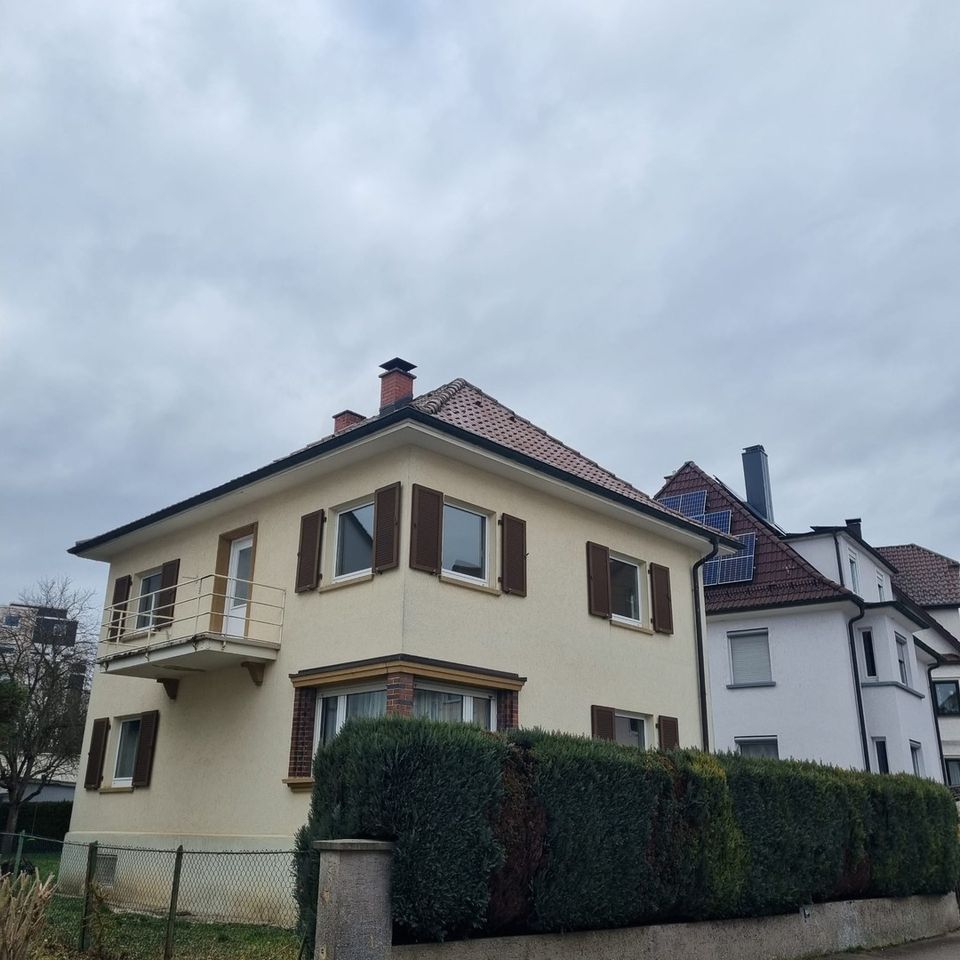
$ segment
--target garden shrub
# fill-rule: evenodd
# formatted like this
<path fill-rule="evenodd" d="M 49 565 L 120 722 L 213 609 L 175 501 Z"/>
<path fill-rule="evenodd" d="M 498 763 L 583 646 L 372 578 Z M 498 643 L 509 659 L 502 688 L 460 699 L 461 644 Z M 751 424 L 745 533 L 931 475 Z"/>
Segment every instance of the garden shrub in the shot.
<path fill-rule="evenodd" d="M 668 920 L 753 916 L 793 910 L 801 903 L 851 897 L 946 893 L 956 887 L 960 865 L 956 809 L 948 789 L 914 777 L 864 774 L 808 763 L 707 755 L 699 751 L 645 752 L 608 742 L 532 729 L 495 735 L 471 726 L 391 718 L 349 722 L 333 743 L 317 752 L 309 820 L 296 837 L 299 851 L 309 851 L 312 840 L 345 837 L 395 840 L 392 898 L 395 939 L 430 940 L 497 933 L 606 928 Z M 301 856 L 296 880 L 300 928 L 312 950 L 317 890 L 317 857 Z"/>
<path fill-rule="evenodd" d="M 384 718 L 349 722 L 331 744 L 317 751 L 313 766 L 314 786 L 308 822 L 297 835 L 297 850 L 308 851 L 313 840 L 348 837 L 396 841 L 392 885 L 392 909 L 398 937 L 435 940 L 465 935 L 482 927 L 486 919 L 491 874 L 504 862 L 504 851 L 493 830 L 503 796 L 502 771 L 510 749 L 505 740 L 468 725 L 443 724 L 419 719 Z M 300 931 L 312 942 L 317 884 L 316 859 L 301 856 L 296 888 Z"/>

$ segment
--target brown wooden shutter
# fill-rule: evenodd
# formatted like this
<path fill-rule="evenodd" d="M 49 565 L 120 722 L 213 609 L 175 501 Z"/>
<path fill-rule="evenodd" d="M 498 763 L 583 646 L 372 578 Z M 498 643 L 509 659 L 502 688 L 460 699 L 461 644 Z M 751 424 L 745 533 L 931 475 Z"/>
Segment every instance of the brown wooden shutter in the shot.
<path fill-rule="evenodd" d="M 437 575 L 441 568 L 443 504 L 443 494 L 435 490 L 414 484 L 412 490 L 412 504 L 410 567 Z"/>
<path fill-rule="evenodd" d="M 380 488 L 374 493 L 374 521 L 373 570 L 378 573 L 398 567 L 399 563 L 399 546 L 400 500 L 401 486 L 398 482 L 391 485 Z"/>
<path fill-rule="evenodd" d="M 656 632 L 668 634 L 673 633 L 673 623 L 672 600 L 669 568 L 652 562 L 649 566 L 651 589 L 651 603 L 653 623 L 653 627 Z"/>
<path fill-rule="evenodd" d="M 525 521 L 503 513 L 501 520 L 501 586 L 504 593 L 523 597 L 527 596 L 526 559 L 526 525 Z"/>
<path fill-rule="evenodd" d="M 141 715 L 139 739 L 132 780 L 132 787 L 147 787 L 150 783 L 154 754 L 159 712 L 154 710 Z"/>
<path fill-rule="evenodd" d="M 309 777 L 312 772 L 313 746 L 314 742 L 316 718 L 317 687 L 299 687 L 294 689 L 294 704 L 288 772 L 288 777 L 293 778 Z"/>
<path fill-rule="evenodd" d="M 297 593 L 316 589 L 319 583 L 322 533 L 325 517 L 323 509 L 301 516 L 300 536 L 295 587 Z"/>
<path fill-rule="evenodd" d="M 611 614 L 611 600 L 609 551 L 607 547 L 588 542 L 586 546 L 587 550 L 588 606 L 590 614 L 610 619 Z"/>
<path fill-rule="evenodd" d="M 155 609 L 155 626 L 162 628 L 168 626 L 172 622 L 178 582 L 180 559 L 174 559 L 163 564 L 161 572 L 161 590 L 157 595 Z"/>
<path fill-rule="evenodd" d="M 117 578 L 115 582 L 112 602 L 113 610 L 108 636 L 110 640 L 119 639 L 125 631 L 125 621 L 128 601 L 132 586 L 132 577 L 128 575 Z"/>
<path fill-rule="evenodd" d="M 592 737 L 607 740 L 615 741 L 615 712 L 613 708 L 594 705 L 591 707 Z"/>
<path fill-rule="evenodd" d="M 660 715 L 658 722 L 658 740 L 660 749 L 665 750 L 677 749 L 680 745 L 677 718 Z"/>
<path fill-rule="evenodd" d="M 87 757 L 84 785 L 85 789 L 92 790 L 99 789 L 102 781 L 107 742 L 110 726 L 110 718 L 100 718 L 93 720 L 90 744 Z"/>

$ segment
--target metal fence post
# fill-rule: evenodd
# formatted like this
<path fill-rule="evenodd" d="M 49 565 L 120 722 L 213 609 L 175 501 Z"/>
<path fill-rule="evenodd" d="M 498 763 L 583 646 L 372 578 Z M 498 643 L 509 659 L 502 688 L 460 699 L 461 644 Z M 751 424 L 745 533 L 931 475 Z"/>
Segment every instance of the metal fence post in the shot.
<path fill-rule="evenodd" d="M 169 909 L 167 921 L 163 956 L 165 960 L 169 960 L 173 957 L 175 922 L 183 856 L 183 846 L 179 845 L 176 851 Z"/>
<path fill-rule="evenodd" d="M 80 928 L 78 943 L 78 949 L 82 952 L 86 950 L 87 945 L 90 910 L 90 904 L 91 890 L 96 871 L 98 848 L 98 842 L 94 841 L 88 846 L 88 850 Z"/>
<path fill-rule="evenodd" d="M 16 880 L 19 875 L 25 836 L 25 831 L 21 830 L 19 834 L 14 859 L 12 874 L 12 879 Z"/>

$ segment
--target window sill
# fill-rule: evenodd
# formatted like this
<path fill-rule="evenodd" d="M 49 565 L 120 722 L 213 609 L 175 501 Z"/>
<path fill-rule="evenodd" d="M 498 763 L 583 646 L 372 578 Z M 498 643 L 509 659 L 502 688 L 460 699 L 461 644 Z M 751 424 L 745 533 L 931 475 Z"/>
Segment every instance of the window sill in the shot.
<path fill-rule="evenodd" d="M 500 589 L 478 581 L 472 581 L 441 573 L 439 577 L 440 582 L 446 583 L 495 596 L 500 596 L 502 592 Z"/>
<path fill-rule="evenodd" d="M 314 779 L 311 777 L 287 777 L 282 780 L 292 792 L 305 792 L 311 790 L 314 784 Z"/>
<path fill-rule="evenodd" d="M 335 580 L 324 586 L 319 587 L 316 592 L 321 593 L 325 593 L 344 588 L 370 582 L 375 578 L 373 572 L 367 573 Z"/>
<path fill-rule="evenodd" d="M 619 619 L 614 615 L 609 621 L 611 625 L 619 628 L 628 630 L 650 636 L 653 636 L 655 632 L 651 629 L 642 625 L 642 624 L 623 619 Z"/>
<path fill-rule="evenodd" d="M 898 688 L 920 699 L 925 699 L 924 694 L 906 685 L 899 681 L 861 681 L 861 688 L 884 687 L 891 687 Z"/>
<path fill-rule="evenodd" d="M 740 689 L 755 688 L 776 687 L 776 681 L 759 681 L 757 682 L 735 683 L 726 684 L 727 689 Z"/>
<path fill-rule="evenodd" d="M 133 793 L 135 789 L 132 785 L 130 786 L 103 786 L 99 788 L 99 794 Z"/>

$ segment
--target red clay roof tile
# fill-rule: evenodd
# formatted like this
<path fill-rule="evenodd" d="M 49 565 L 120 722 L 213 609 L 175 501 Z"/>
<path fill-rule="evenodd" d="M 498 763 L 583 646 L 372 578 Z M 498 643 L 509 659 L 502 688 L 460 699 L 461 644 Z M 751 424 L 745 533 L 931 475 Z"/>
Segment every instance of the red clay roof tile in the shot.
<path fill-rule="evenodd" d="M 960 606 L 960 562 L 915 544 L 904 544 L 878 547 L 877 551 L 898 569 L 893 582 L 919 605 L 927 607 L 944 606 Z"/>

